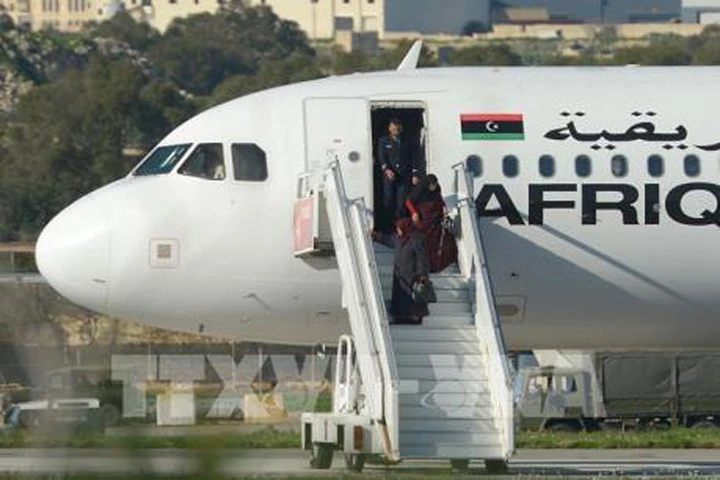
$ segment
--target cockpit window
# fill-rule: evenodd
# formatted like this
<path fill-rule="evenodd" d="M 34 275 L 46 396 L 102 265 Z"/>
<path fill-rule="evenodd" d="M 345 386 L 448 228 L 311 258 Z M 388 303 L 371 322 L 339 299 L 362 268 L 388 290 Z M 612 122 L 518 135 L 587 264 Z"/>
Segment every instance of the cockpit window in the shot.
<path fill-rule="evenodd" d="M 182 144 L 178 145 L 161 146 L 156 148 L 143 162 L 135 171 L 134 175 L 139 176 L 143 176 L 163 174 L 169 173 L 190 148 L 191 144 Z"/>
<path fill-rule="evenodd" d="M 268 177 L 266 154 L 260 147 L 255 144 L 241 144 L 232 144 L 232 154 L 235 180 L 243 181 L 260 182 L 265 181 Z"/>
<path fill-rule="evenodd" d="M 179 169 L 178 173 L 189 176 L 197 177 L 210 180 L 224 180 L 226 176 L 223 154 L 223 145 L 220 143 L 205 143 L 197 146 Z"/>

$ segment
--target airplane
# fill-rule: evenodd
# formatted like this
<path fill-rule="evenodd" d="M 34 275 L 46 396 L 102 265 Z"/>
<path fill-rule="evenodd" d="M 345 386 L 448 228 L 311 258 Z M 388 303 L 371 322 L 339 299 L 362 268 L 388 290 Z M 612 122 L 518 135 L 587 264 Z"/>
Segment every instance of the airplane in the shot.
<path fill-rule="evenodd" d="M 333 77 L 276 88 L 239 98 L 198 114 L 172 131 L 125 177 L 84 196 L 61 212 L 45 227 L 37 243 L 37 266 L 52 287 L 71 301 L 107 315 L 133 319 L 150 326 L 250 340 L 294 344 L 331 343 L 350 328 L 341 303 L 341 279 L 334 256 L 297 257 L 294 253 L 294 212 L 299 177 L 323 171 L 330 157 L 340 162 L 350 195 L 363 198 L 371 210 L 375 202 L 373 148 L 391 116 L 402 117 L 406 135 L 421 145 L 428 171 L 437 175 L 446 193 L 451 191 L 454 164 L 464 162 L 473 175 L 477 212 L 505 338 L 510 349 L 667 349 L 716 347 L 720 342 L 720 182 L 720 131 L 713 123 L 720 69 L 712 67 L 587 67 L 405 68 L 399 70 Z"/>

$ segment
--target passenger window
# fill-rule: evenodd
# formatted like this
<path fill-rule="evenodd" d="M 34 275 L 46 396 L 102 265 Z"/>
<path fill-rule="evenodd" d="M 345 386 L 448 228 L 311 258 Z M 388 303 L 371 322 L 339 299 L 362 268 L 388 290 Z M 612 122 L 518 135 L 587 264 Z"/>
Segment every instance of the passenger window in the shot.
<path fill-rule="evenodd" d="M 61 374 L 55 374 L 50 376 L 48 381 L 48 385 L 51 390 L 61 390 L 63 387 L 63 378 Z"/>
<path fill-rule="evenodd" d="M 572 393 L 577 392 L 577 383 L 574 377 L 570 376 L 562 376 L 556 377 L 557 383 L 557 389 L 563 393 Z"/>
<path fill-rule="evenodd" d="M 223 155 L 223 145 L 219 143 L 207 143 L 203 144 L 199 144 L 193 151 L 178 171 L 179 174 L 211 180 L 224 180 L 226 176 Z"/>
<path fill-rule="evenodd" d="M 652 155 L 648 157 L 648 172 L 650 176 L 655 177 L 661 177 L 664 173 L 664 161 L 662 156 L 658 155 Z"/>
<path fill-rule="evenodd" d="M 542 155 L 539 160 L 539 168 L 540 174 L 544 177 L 551 177 L 555 175 L 555 161 L 553 157 L 549 155 Z"/>
<path fill-rule="evenodd" d="M 611 170 L 613 175 L 617 177 L 625 177 L 628 173 L 628 165 L 627 158 L 622 155 L 614 155 L 611 160 Z"/>
<path fill-rule="evenodd" d="M 160 146 L 153 150 L 135 171 L 132 175 L 139 176 L 145 176 L 163 174 L 169 173 L 190 148 L 191 144 L 182 144 L 178 145 Z"/>
<path fill-rule="evenodd" d="M 483 170 L 482 160 L 479 156 L 475 155 L 469 155 L 466 160 L 466 167 L 467 171 L 471 173 L 472 176 L 476 178 L 482 176 Z"/>
<path fill-rule="evenodd" d="M 232 154 L 235 180 L 243 181 L 260 182 L 265 181 L 268 177 L 266 154 L 260 147 L 255 144 L 232 144 Z"/>
<path fill-rule="evenodd" d="M 684 160 L 684 170 L 686 175 L 690 177 L 695 177 L 699 176 L 701 169 L 699 156 L 692 154 L 686 156 Z"/>
<path fill-rule="evenodd" d="M 503 172 L 505 176 L 511 178 L 516 177 L 519 173 L 519 169 L 518 158 L 512 155 L 508 155 L 503 158 Z"/>
<path fill-rule="evenodd" d="M 591 172 L 591 159 L 586 155 L 578 155 L 575 160 L 575 166 L 576 174 L 581 177 L 586 177 L 590 176 Z"/>

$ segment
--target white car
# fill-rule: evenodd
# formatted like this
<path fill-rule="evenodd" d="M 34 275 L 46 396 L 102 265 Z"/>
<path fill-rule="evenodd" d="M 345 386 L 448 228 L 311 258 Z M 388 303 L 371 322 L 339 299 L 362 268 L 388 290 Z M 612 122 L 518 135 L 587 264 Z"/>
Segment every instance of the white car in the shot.
<path fill-rule="evenodd" d="M 47 399 L 24 402 L 13 404 L 6 412 L 4 418 L 5 428 L 32 428 L 48 426 L 69 426 L 75 429 L 104 432 L 104 426 L 101 413 L 99 400 L 94 398 L 70 398 L 68 399 Z"/>

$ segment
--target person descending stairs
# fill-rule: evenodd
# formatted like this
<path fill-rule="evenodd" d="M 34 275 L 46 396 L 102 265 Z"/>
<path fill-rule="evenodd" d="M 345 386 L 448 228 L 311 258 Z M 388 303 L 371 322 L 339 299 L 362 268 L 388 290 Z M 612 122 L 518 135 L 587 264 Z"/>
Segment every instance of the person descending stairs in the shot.
<path fill-rule="evenodd" d="M 407 459 L 448 459 L 456 468 L 466 468 L 471 460 L 483 460 L 490 471 L 503 471 L 514 450 L 511 379 L 472 199 L 471 185 L 462 164 L 457 167 L 458 201 L 456 220 L 460 222 L 458 239 L 458 263 L 430 276 L 438 301 L 429 305 L 429 313 L 419 325 L 393 325 L 387 312 L 392 295 L 394 251 L 386 246 L 372 242 L 363 200 L 350 200 L 346 197 L 339 168 L 335 163 L 326 174 L 325 193 L 328 216 L 343 284 L 343 305 L 348 309 L 352 338 L 343 336 L 339 350 L 335 384 L 336 398 L 343 398 L 329 414 L 303 413 L 303 447 L 312 451 L 311 465 L 316 468 L 329 468 L 334 450 L 343 450 L 349 469 L 362 470 L 366 458 L 379 455 L 391 463 Z"/>
<path fill-rule="evenodd" d="M 501 457 L 502 446 L 499 436 L 499 429 L 492 416 L 492 399 L 489 389 L 484 354 L 478 341 L 472 310 L 470 281 L 462 275 L 456 263 L 440 273 L 432 274 L 430 279 L 436 291 L 438 302 L 429 305 L 430 315 L 424 318 L 421 325 L 391 325 L 391 332 L 399 380 L 400 452 L 403 458 L 437 458 L 460 459 Z M 375 254 L 386 304 L 392 295 L 394 251 L 383 245 L 375 244 Z"/>

